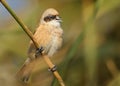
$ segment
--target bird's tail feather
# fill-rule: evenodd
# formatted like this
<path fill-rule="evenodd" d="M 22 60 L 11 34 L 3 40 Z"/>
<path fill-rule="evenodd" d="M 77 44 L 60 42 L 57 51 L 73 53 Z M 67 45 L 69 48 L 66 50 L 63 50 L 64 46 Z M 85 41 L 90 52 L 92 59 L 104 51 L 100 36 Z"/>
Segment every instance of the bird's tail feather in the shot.
<path fill-rule="evenodd" d="M 18 72 L 17 71 L 16 78 L 17 78 L 21 80 L 25 83 L 27 83 L 28 82 L 31 75 L 33 69 L 35 65 L 35 61 L 30 59 L 31 58 L 28 58 Z"/>

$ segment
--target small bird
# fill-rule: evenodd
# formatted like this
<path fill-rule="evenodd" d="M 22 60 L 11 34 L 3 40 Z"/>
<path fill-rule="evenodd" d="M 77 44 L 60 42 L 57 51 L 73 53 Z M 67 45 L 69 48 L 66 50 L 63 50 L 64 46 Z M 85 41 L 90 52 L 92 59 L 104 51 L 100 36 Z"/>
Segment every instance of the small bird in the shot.
<path fill-rule="evenodd" d="M 61 27 L 61 21 L 62 21 L 60 17 L 59 18 L 59 14 L 54 8 L 50 8 L 46 10 L 42 15 L 41 20 L 40 18 L 40 23 L 34 34 L 34 37 L 39 45 L 40 49 L 42 50 L 42 49 L 44 50 L 44 54 L 48 55 L 48 57 L 52 57 L 55 52 L 59 50 L 57 49 L 60 49 L 62 45 L 63 41 L 63 31 Z M 32 41 L 30 41 L 30 43 L 28 51 L 28 57 L 22 67 L 18 72 L 17 75 L 21 77 L 22 81 L 26 83 L 27 82 L 28 82 L 30 76 L 33 68 L 34 68 L 35 60 L 32 59 L 35 59 L 36 55 L 36 51 L 37 52 L 35 47 Z M 42 55 L 41 56 L 42 58 Z"/>

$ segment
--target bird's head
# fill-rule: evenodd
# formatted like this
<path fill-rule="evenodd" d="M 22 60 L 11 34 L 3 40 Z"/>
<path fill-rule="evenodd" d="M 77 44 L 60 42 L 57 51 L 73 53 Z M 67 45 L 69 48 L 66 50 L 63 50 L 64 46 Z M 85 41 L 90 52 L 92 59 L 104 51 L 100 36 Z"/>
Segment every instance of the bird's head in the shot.
<path fill-rule="evenodd" d="M 56 9 L 50 8 L 46 10 L 43 14 L 41 18 L 40 24 L 41 23 L 42 24 L 46 24 L 53 25 L 54 26 L 59 27 L 62 20 L 61 19 L 59 16 L 59 13 L 55 10 Z"/>

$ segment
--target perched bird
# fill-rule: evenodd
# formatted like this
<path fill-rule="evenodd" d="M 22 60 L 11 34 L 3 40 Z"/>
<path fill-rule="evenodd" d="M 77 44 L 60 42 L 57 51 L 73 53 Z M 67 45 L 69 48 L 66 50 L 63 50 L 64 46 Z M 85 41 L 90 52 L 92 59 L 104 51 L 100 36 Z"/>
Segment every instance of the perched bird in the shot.
<path fill-rule="evenodd" d="M 52 57 L 55 52 L 62 46 L 63 38 L 63 31 L 61 27 L 61 21 L 62 21 L 60 17 L 59 18 L 59 13 L 54 9 L 52 8 L 50 8 L 46 10 L 43 14 L 40 20 L 40 23 L 34 34 L 34 37 L 39 45 L 40 49 L 42 50 L 42 49 L 44 50 L 44 54 L 48 55 L 48 57 Z M 24 82 L 28 82 L 29 78 L 33 68 L 34 68 L 35 60 L 32 59 L 35 59 L 36 55 L 36 49 L 32 41 L 30 41 L 30 43 L 28 51 L 28 57 L 27 59 L 20 70 L 21 71 L 18 71 L 17 75 L 21 77 L 21 78 Z M 42 55 L 41 56 L 42 58 Z"/>

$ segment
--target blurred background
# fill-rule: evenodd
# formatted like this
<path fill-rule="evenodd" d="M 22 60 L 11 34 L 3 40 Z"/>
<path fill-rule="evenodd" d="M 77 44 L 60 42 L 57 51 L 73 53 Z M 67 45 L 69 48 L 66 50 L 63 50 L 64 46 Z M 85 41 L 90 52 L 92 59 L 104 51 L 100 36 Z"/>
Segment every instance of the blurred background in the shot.
<path fill-rule="evenodd" d="M 54 8 L 58 10 L 63 21 L 62 25 L 64 32 L 64 41 L 63 46 L 60 51 L 57 52 L 51 59 L 53 63 L 57 65 L 59 72 L 65 82 L 66 86 L 120 86 L 120 0 L 55 0 L 5 0 L 15 12 L 20 19 L 25 23 L 33 33 L 38 26 L 40 18 L 43 11 L 50 7 Z M 48 72 L 48 67 L 42 58 L 40 60 L 35 67 L 29 84 L 24 84 L 21 82 L 17 81 L 14 77 L 16 73 L 21 67 L 27 57 L 27 52 L 28 46 L 30 39 L 3 6 L 4 5 L 0 4 L 0 85 L 3 86 L 59 86 L 58 81 L 54 77 L 52 73 Z"/>

